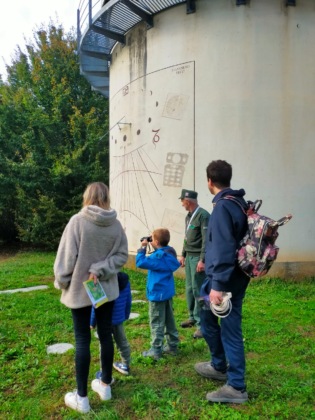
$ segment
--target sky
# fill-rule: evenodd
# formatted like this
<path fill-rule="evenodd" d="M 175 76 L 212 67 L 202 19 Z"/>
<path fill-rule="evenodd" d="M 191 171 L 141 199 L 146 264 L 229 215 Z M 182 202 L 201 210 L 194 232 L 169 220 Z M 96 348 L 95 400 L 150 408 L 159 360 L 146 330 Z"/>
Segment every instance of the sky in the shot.
<path fill-rule="evenodd" d="M 0 72 L 4 81 L 6 78 L 5 63 L 10 64 L 17 45 L 19 45 L 23 51 L 25 50 L 26 40 L 33 40 L 33 31 L 42 24 L 47 25 L 51 19 L 55 22 L 61 23 L 67 33 L 73 25 L 76 29 L 77 9 L 79 4 L 79 0 L 51 0 L 47 1 L 31 0 L 5 0 L 1 7 L 0 20 Z"/>

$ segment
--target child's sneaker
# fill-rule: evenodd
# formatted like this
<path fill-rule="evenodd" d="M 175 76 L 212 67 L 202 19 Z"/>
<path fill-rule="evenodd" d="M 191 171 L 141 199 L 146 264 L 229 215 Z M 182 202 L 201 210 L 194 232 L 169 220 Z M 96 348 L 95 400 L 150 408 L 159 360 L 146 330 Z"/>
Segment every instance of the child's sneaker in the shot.
<path fill-rule="evenodd" d="M 99 394 L 100 398 L 104 401 L 112 399 L 111 398 L 111 387 L 112 386 L 103 384 L 100 379 L 94 379 L 91 384 L 92 390 Z"/>
<path fill-rule="evenodd" d="M 156 351 L 152 348 L 151 347 L 148 351 L 144 351 L 142 354 L 142 356 L 146 357 L 150 357 L 154 359 L 155 360 L 159 360 L 161 357 L 161 352 L 158 352 Z"/>
<path fill-rule="evenodd" d="M 167 343 L 166 345 L 164 345 L 163 349 L 163 353 L 170 355 L 175 356 L 177 355 L 178 351 L 177 347 L 173 347 L 168 345 Z"/>
<path fill-rule="evenodd" d="M 65 405 L 81 413 L 87 413 L 90 411 L 90 407 L 88 397 L 82 397 L 78 395 L 77 391 L 73 391 L 75 392 L 70 392 L 65 395 Z"/>
<path fill-rule="evenodd" d="M 113 366 L 116 370 L 124 375 L 128 375 L 130 374 L 130 370 L 128 366 L 125 364 L 121 362 L 115 362 L 114 361 Z"/>

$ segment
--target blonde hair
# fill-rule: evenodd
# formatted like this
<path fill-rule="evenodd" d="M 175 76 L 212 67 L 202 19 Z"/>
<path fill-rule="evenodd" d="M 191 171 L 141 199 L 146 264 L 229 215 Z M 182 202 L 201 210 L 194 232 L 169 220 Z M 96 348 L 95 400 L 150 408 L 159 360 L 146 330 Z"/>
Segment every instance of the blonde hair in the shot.
<path fill-rule="evenodd" d="M 167 246 L 170 240 L 170 233 L 168 229 L 160 228 L 159 229 L 155 229 L 152 233 L 152 237 L 158 241 L 161 246 Z"/>
<path fill-rule="evenodd" d="M 83 206 L 94 205 L 95 205 L 104 209 L 107 210 L 110 208 L 110 204 L 109 191 L 108 186 L 101 182 L 95 182 L 88 185 L 83 195 Z"/>

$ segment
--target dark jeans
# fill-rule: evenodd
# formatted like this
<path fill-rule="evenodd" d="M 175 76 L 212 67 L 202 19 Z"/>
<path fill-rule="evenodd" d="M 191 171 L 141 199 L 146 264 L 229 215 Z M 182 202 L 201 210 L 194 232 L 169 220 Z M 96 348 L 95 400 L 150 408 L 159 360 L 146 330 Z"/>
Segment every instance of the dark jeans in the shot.
<path fill-rule="evenodd" d="M 211 310 L 201 309 L 201 330 L 210 350 L 211 356 L 211 363 L 214 368 L 220 371 L 227 372 L 227 384 L 239 390 L 246 389 L 245 380 L 245 356 L 241 322 L 242 324 L 242 304 L 244 294 L 234 299 L 232 296 L 232 310 L 228 317 L 220 319 L 213 314 Z"/>
<path fill-rule="evenodd" d="M 83 397 L 87 396 L 87 386 L 91 356 L 90 351 L 91 333 L 90 326 L 91 306 L 82 308 L 72 309 L 72 316 L 73 320 L 76 346 L 75 355 L 75 359 L 76 377 L 78 394 Z M 101 380 L 106 384 L 110 384 L 112 380 L 112 370 L 114 351 L 111 328 L 112 317 L 114 301 L 103 304 L 95 310 L 97 325 L 97 330 L 100 342 L 101 351 L 100 352 L 102 371 L 102 376 Z"/>

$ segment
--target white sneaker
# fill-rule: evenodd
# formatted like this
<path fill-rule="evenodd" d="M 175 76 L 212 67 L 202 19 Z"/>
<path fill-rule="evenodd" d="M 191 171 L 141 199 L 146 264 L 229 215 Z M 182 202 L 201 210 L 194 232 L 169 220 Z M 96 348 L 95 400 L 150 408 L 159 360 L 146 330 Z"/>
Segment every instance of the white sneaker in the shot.
<path fill-rule="evenodd" d="M 104 401 L 112 399 L 111 398 L 111 387 L 112 386 L 103 384 L 100 379 L 94 379 L 91 384 L 92 390 L 99 394 L 100 398 Z"/>
<path fill-rule="evenodd" d="M 88 397 L 82 397 L 78 395 L 77 391 L 73 391 L 75 392 L 70 392 L 65 395 L 65 405 L 81 413 L 87 413 L 90 411 L 90 407 Z"/>

